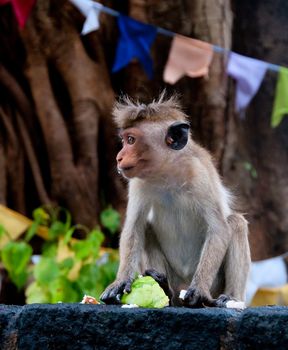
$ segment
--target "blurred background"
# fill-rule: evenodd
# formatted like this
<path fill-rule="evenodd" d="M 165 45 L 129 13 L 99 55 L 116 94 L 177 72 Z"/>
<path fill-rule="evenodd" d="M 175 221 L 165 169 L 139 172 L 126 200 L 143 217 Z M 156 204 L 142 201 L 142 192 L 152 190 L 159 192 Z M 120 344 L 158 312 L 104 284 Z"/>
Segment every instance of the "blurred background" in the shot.
<path fill-rule="evenodd" d="M 250 300 L 259 289 L 254 305 L 288 303 L 285 254 L 288 250 L 288 118 L 284 118 L 277 127 L 270 126 L 278 74 L 277 70 L 268 69 L 258 90 L 244 112 L 235 112 L 236 81 L 227 74 L 226 69 L 229 50 L 252 58 L 282 66 L 288 66 L 288 3 L 284 0 L 220 0 L 213 2 L 206 0 L 150 0 L 100 1 L 104 6 L 143 22 L 218 46 L 228 51 L 214 53 L 208 75 L 194 78 L 184 76 L 173 85 L 164 82 L 163 74 L 171 48 L 172 36 L 159 33 L 151 45 L 151 57 L 153 64 L 153 76 L 149 78 L 138 59 L 133 58 L 123 68 L 111 73 L 122 34 L 115 16 L 99 10 L 94 17 L 95 28 L 87 34 L 82 31 L 91 10 L 91 2 L 84 0 L 27 0 L 25 6 L 16 0 L 0 0 L 0 245 L 1 255 L 0 302 L 11 304 L 33 302 L 81 301 L 83 293 L 97 297 L 114 278 L 117 267 L 118 238 L 126 207 L 126 184 L 116 172 L 115 156 L 119 147 L 116 130 L 110 113 L 117 98 L 125 93 L 144 102 L 152 101 L 165 88 L 168 94 L 178 93 L 185 112 L 189 115 L 194 139 L 210 150 L 226 185 L 238 196 L 239 210 L 245 213 L 249 222 L 252 260 L 259 263 L 251 276 Z"/>

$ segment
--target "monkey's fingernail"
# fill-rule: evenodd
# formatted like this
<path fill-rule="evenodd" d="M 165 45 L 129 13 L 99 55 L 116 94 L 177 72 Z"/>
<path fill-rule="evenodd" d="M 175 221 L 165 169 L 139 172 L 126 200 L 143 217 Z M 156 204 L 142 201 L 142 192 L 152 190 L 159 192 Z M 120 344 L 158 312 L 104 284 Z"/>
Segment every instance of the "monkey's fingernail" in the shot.
<path fill-rule="evenodd" d="M 180 299 L 184 300 L 185 298 L 185 296 L 187 292 L 187 290 L 181 290 L 179 296 Z"/>

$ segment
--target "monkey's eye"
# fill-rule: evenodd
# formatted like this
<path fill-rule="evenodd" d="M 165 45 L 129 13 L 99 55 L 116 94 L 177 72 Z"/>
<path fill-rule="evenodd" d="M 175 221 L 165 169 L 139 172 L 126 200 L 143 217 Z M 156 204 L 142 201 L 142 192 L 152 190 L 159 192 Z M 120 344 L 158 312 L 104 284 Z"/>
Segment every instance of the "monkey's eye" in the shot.
<path fill-rule="evenodd" d="M 135 143 L 135 138 L 132 136 L 128 136 L 127 138 L 127 142 L 130 146 L 131 145 Z"/>

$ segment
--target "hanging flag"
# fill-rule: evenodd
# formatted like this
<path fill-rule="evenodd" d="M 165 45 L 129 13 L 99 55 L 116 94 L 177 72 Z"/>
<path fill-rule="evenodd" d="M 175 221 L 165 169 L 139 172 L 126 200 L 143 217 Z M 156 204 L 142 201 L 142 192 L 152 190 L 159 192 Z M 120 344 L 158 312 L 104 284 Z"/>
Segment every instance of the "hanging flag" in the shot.
<path fill-rule="evenodd" d="M 204 76 L 208 74 L 209 66 L 212 60 L 213 54 L 213 47 L 209 44 L 199 40 L 194 39 L 179 35 L 175 35 L 173 39 L 167 63 L 166 64 L 163 77 L 164 81 L 171 84 L 175 84 L 178 80 L 186 75 L 192 78 Z"/>
<path fill-rule="evenodd" d="M 286 265 L 284 260 L 285 254 L 284 255 L 271 258 L 259 261 L 252 262 L 251 265 L 248 279 L 246 289 L 246 297 L 245 299 L 248 306 L 250 304 L 258 289 L 263 288 L 274 288 L 283 286 L 288 283 L 287 276 L 287 272 Z"/>
<path fill-rule="evenodd" d="M 91 32 L 99 29 L 100 25 L 99 21 L 99 17 L 101 10 L 103 7 L 103 5 L 97 2 L 93 2 L 92 0 L 70 0 L 79 10 L 86 18 L 85 22 L 84 23 L 81 34 L 85 35 Z"/>
<path fill-rule="evenodd" d="M 0 5 L 5 5 L 3 4 L 11 3 L 13 10 L 15 16 L 17 21 L 20 28 L 23 28 L 36 1 L 37 0 L 0 0 Z"/>
<path fill-rule="evenodd" d="M 282 67 L 280 67 L 276 88 L 276 93 L 274 101 L 271 123 L 272 128 L 273 127 L 277 127 L 281 122 L 283 118 L 287 113 L 288 116 L 288 68 Z"/>
<path fill-rule="evenodd" d="M 118 18 L 118 23 L 120 34 L 117 46 L 115 60 L 113 65 L 112 72 L 116 72 L 128 65 L 130 61 L 134 58 L 138 58 L 142 65 L 147 75 L 151 79 L 153 75 L 153 62 L 150 53 L 151 47 L 156 37 L 157 33 L 157 28 L 151 25 L 145 24 L 128 17 L 120 14 Z"/>
<path fill-rule="evenodd" d="M 257 92 L 263 80 L 266 73 L 268 67 L 268 63 L 259 60 L 244 56 L 231 52 L 229 56 L 229 59 L 227 67 L 227 73 L 237 81 L 236 94 L 236 111 L 239 112 L 245 110 L 248 105 Z"/>

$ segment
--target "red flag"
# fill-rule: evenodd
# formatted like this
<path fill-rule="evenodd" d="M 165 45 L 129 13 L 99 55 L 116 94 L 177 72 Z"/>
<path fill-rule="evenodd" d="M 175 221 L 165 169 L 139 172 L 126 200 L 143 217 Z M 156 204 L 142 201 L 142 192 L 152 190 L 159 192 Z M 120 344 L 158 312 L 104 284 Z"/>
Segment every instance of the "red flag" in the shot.
<path fill-rule="evenodd" d="M 4 5 L 8 3 L 11 3 L 16 19 L 20 28 L 23 28 L 36 1 L 37 0 L 0 0 L 0 5 Z"/>

